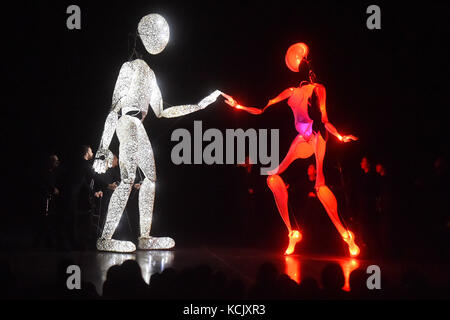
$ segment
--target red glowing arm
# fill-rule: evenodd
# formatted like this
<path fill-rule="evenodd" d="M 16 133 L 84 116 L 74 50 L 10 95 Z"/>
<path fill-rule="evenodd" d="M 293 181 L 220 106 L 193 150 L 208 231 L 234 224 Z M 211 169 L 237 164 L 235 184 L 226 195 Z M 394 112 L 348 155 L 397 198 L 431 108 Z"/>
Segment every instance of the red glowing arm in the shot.
<path fill-rule="evenodd" d="M 239 104 L 238 104 L 236 100 L 235 100 L 230 96 L 226 94 L 222 93 L 222 95 L 226 98 L 225 103 L 236 109 L 243 110 L 248 112 L 252 114 L 262 114 L 263 110 L 261 109 L 256 108 L 252 107 L 246 107 Z"/>
<path fill-rule="evenodd" d="M 327 130 L 329 132 L 341 141 L 346 142 L 350 142 L 351 140 L 355 141 L 359 139 L 358 138 L 352 135 L 343 135 L 345 136 L 340 135 L 336 128 L 328 121 L 328 119 L 326 111 L 326 91 L 324 86 L 319 84 L 315 84 L 316 86 L 314 90 L 317 95 L 319 101 L 319 105 L 322 117 L 322 122 L 324 123 L 325 127 Z"/>
<path fill-rule="evenodd" d="M 255 107 L 249 107 L 243 106 L 239 104 L 235 104 L 237 105 L 233 106 L 237 109 L 247 111 L 249 113 L 253 114 L 258 115 L 263 113 L 263 109 L 253 108 Z"/>
<path fill-rule="evenodd" d="M 293 94 L 294 88 L 288 88 L 281 93 L 275 98 L 270 100 L 267 104 L 263 109 L 259 109 L 254 107 L 248 107 L 238 104 L 231 96 L 224 94 L 222 95 L 228 100 L 225 100 L 225 103 L 236 109 L 243 110 L 256 115 L 262 114 L 268 107 L 279 102 L 288 98 Z"/>
<path fill-rule="evenodd" d="M 290 98 L 293 93 L 295 89 L 296 88 L 289 88 L 285 90 L 276 97 L 273 99 L 269 100 L 269 101 L 265 107 L 263 108 L 263 112 L 270 106 L 284 100 Z"/>

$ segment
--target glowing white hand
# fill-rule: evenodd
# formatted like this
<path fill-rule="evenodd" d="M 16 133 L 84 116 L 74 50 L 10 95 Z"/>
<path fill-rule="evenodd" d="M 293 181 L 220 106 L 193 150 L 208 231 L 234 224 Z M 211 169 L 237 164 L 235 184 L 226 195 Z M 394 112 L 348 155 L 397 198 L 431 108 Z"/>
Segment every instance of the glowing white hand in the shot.
<path fill-rule="evenodd" d="M 94 171 L 101 174 L 106 172 L 107 169 L 112 167 L 113 160 L 114 156 L 112 152 L 110 150 L 106 149 L 99 149 L 96 154 L 96 155 L 93 166 Z"/>

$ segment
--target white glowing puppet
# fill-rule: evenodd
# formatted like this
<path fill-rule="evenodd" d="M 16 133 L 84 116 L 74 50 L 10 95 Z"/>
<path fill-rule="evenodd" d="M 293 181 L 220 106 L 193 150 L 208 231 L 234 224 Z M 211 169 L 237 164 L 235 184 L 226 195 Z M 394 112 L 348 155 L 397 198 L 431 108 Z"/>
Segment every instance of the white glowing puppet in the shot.
<path fill-rule="evenodd" d="M 138 249 L 148 250 L 153 249 L 168 249 L 175 246 L 175 241 L 169 237 L 150 237 L 155 191 L 156 173 L 152 148 L 142 122 L 147 114 L 149 104 L 157 117 L 171 118 L 185 115 L 203 109 L 215 101 L 221 93 L 218 89 L 197 104 L 174 106 L 164 110 L 162 96 L 156 80 L 155 74 L 143 60 L 137 59 L 123 64 L 120 71 L 114 90 L 111 111 L 107 117 L 99 148 L 97 152 L 93 167 L 97 173 L 103 173 L 112 166 L 113 155 L 109 149 L 110 142 L 116 131 L 119 142 L 119 161 L 121 176 L 121 181 L 112 194 L 109 204 L 106 219 L 101 236 L 97 241 L 97 249 L 103 251 L 126 252 L 132 252 L 136 250 L 134 243 L 127 241 L 121 241 L 112 239 L 129 197 L 135 178 L 137 167 L 141 169 L 145 177 L 140 188 L 138 201 L 140 222 L 140 236 L 138 240 Z M 169 27 L 167 22 L 160 14 L 150 14 L 143 17 L 138 24 L 138 33 L 146 50 L 151 54 L 155 55 L 163 51 L 169 40 Z"/>
<path fill-rule="evenodd" d="M 354 240 L 354 234 L 344 226 L 338 214 L 336 198 L 326 184 L 323 172 L 323 163 L 326 147 L 326 141 L 327 131 L 343 142 L 347 142 L 358 139 L 351 135 L 341 136 L 336 129 L 328 120 L 326 110 L 326 92 L 324 86 L 316 82 L 314 74 L 310 68 L 309 81 L 302 81 L 299 86 L 286 89 L 275 98 L 269 101 L 263 109 L 241 106 L 230 96 L 224 95 L 228 99 L 224 102 L 237 109 L 244 110 L 252 114 L 262 114 L 270 106 L 286 99 L 294 114 L 295 120 L 295 126 L 298 134 L 292 143 L 286 156 L 279 166 L 269 173 L 267 183 L 273 194 L 280 214 L 288 230 L 289 244 L 285 252 L 288 255 L 293 253 L 295 246 L 302 238 L 301 230 L 294 230 L 290 222 L 288 208 L 288 195 L 287 188 L 279 174 L 286 170 L 293 161 L 299 158 L 305 159 L 315 154 L 317 172 L 315 188 L 319 199 L 342 238 L 348 244 L 350 256 L 357 256 L 360 251 Z M 306 58 L 308 54 L 308 47 L 303 43 L 296 43 L 288 49 L 285 60 L 286 64 L 291 71 L 298 72 L 300 64 L 303 60 L 310 65 Z"/>

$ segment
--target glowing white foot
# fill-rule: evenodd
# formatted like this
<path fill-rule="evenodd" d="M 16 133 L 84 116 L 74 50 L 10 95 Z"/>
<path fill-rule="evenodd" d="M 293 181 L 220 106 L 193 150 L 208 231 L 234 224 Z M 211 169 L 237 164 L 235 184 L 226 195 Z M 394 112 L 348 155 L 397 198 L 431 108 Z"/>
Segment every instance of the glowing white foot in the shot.
<path fill-rule="evenodd" d="M 132 252 L 136 251 L 136 247 L 135 246 L 132 242 L 126 241 L 121 241 L 112 239 L 98 238 L 96 246 L 99 251 L 119 252 L 124 253 Z"/>
<path fill-rule="evenodd" d="M 140 237 L 138 241 L 138 249 L 145 250 L 166 249 L 170 249 L 174 247 L 175 246 L 175 242 L 172 238 L 168 237 Z"/>

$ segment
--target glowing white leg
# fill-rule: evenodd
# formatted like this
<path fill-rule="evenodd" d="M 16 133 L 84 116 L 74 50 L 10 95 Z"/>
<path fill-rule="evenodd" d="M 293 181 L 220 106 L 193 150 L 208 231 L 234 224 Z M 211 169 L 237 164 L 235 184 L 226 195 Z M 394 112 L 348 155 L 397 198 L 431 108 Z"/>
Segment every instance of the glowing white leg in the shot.
<path fill-rule="evenodd" d="M 126 205 L 134 182 L 137 165 L 137 158 L 136 158 L 138 147 L 137 130 L 136 119 L 128 116 L 123 116 L 118 120 L 117 133 L 120 145 L 119 154 L 119 162 L 121 174 L 121 182 L 112 194 L 108 209 L 106 219 L 101 238 L 97 242 L 97 249 L 102 251 L 123 252 L 132 252 L 136 250 L 135 246 L 132 242 L 126 241 L 113 240 L 112 237 L 117 227 Z"/>
<path fill-rule="evenodd" d="M 150 234 L 152 223 L 153 212 L 155 193 L 155 189 L 156 173 L 152 148 L 144 127 L 140 122 L 137 126 L 138 136 L 138 165 L 144 174 L 145 178 L 141 185 L 139 192 L 139 204 L 140 226 L 140 237 L 138 243 L 138 248 L 143 250 L 158 249 L 169 249 L 175 246 L 175 241 L 169 237 L 151 237 Z"/>
<path fill-rule="evenodd" d="M 155 183 L 149 179 L 145 178 L 141 185 L 139 192 L 139 205 L 140 227 L 140 236 L 148 238 L 149 237 L 152 223 L 153 207 L 154 203 L 155 191 Z"/>
<path fill-rule="evenodd" d="M 153 208 L 155 191 L 155 183 L 149 179 L 145 178 L 141 186 L 139 193 L 139 203 L 140 225 L 140 231 L 141 235 L 139 239 L 138 246 L 139 249 L 147 250 L 152 249 L 169 249 L 175 246 L 175 242 L 172 238 L 168 237 L 151 237 L 150 232 L 152 221 Z"/>

